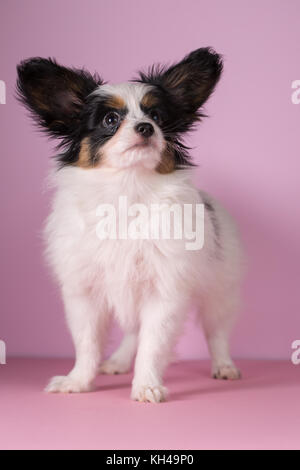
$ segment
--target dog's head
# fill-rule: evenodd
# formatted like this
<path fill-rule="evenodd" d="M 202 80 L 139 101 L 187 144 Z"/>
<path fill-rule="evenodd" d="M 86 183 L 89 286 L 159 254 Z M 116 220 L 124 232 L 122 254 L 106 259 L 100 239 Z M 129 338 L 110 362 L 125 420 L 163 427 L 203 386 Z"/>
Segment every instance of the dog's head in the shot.
<path fill-rule="evenodd" d="M 212 92 L 220 77 L 222 70 L 222 58 L 210 48 L 200 48 L 187 55 L 182 61 L 169 67 L 153 66 L 147 73 L 141 72 L 138 78 L 127 83 L 115 85 L 105 84 L 97 74 L 93 76 L 85 70 L 72 69 L 61 66 L 51 59 L 33 58 L 22 62 L 18 67 L 18 78 L 17 87 L 19 99 L 26 105 L 39 125 L 46 130 L 50 136 L 60 138 L 61 153 L 57 156 L 61 165 L 75 165 L 86 169 L 104 166 L 116 168 L 143 167 L 163 173 L 167 173 L 190 164 L 187 149 L 181 140 L 182 135 L 189 130 L 203 115 L 201 108 Z"/>

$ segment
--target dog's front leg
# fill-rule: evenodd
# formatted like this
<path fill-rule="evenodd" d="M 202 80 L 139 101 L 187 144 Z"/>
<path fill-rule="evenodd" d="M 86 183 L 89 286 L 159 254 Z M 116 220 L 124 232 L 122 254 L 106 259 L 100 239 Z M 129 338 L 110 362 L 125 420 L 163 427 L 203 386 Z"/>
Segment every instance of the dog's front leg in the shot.
<path fill-rule="evenodd" d="M 104 308 L 99 309 L 95 307 L 88 296 L 84 294 L 76 294 L 63 288 L 63 297 L 68 325 L 72 335 L 76 354 L 76 361 L 74 367 L 67 376 L 54 376 L 46 388 L 46 392 L 63 392 L 65 393 L 90 391 L 92 389 L 93 381 L 97 375 L 101 358 L 101 349 L 107 322 L 107 314 Z"/>
<path fill-rule="evenodd" d="M 135 371 L 132 386 L 132 399 L 142 402 L 150 402 L 157 403 L 165 400 L 167 395 L 167 390 L 163 385 L 162 381 L 164 371 L 170 359 L 172 349 L 183 320 L 185 312 L 185 306 L 181 303 L 161 298 L 158 296 L 153 296 L 143 307 L 141 313 L 141 323 L 138 348 L 135 364 Z"/>

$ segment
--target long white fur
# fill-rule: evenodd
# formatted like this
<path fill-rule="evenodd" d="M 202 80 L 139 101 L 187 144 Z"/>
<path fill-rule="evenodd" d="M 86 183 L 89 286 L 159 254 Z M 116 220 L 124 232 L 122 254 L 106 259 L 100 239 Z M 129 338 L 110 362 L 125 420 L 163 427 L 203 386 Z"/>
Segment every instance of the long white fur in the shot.
<path fill-rule="evenodd" d="M 147 121 L 138 104 L 149 87 L 139 84 L 125 84 L 99 89 L 98 93 L 113 93 L 123 97 L 130 111 L 118 132 L 102 149 L 103 164 L 91 169 L 67 167 L 54 173 L 52 179 L 56 189 L 52 210 L 46 226 L 47 258 L 61 286 L 67 320 L 74 342 L 76 353 L 75 366 L 67 376 L 53 377 L 46 390 L 50 392 L 79 392 L 91 390 L 95 378 L 100 371 L 107 373 L 120 373 L 128 371 L 136 353 L 132 398 L 141 401 L 159 402 L 166 398 L 167 391 L 163 384 L 163 373 L 169 361 L 173 346 L 191 305 L 196 305 L 203 325 L 212 359 L 212 373 L 219 378 L 238 378 L 239 373 L 229 354 L 228 340 L 238 307 L 241 260 L 240 244 L 233 221 L 221 206 L 196 188 L 191 181 L 191 170 L 180 170 L 167 174 L 160 174 L 155 170 L 164 146 L 163 136 L 157 125 L 150 148 L 131 147 L 138 141 L 134 126 L 140 120 Z M 117 206 L 119 195 L 127 196 L 129 203 L 142 203 L 147 206 L 153 203 L 195 204 L 209 201 L 214 213 L 205 210 L 205 246 L 199 251 L 187 251 L 183 240 L 100 240 L 96 235 L 96 227 L 99 220 L 96 215 L 97 205 L 107 203 Z M 108 361 L 102 362 L 102 353 L 109 320 L 112 313 L 124 330 L 124 338 L 119 349 Z"/>

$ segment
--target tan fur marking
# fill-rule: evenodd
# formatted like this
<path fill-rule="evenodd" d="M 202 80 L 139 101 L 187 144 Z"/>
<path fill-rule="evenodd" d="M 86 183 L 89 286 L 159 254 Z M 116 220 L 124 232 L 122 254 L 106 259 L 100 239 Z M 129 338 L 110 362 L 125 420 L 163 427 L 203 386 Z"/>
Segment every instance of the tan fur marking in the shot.
<path fill-rule="evenodd" d="M 149 92 L 145 94 L 141 101 L 141 105 L 146 107 L 147 108 L 151 108 L 157 105 L 158 103 L 158 99 L 153 93 Z"/>
<path fill-rule="evenodd" d="M 156 171 L 161 174 L 165 174 L 173 172 L 175 168 L 175 164 L 174 155 L 172 148 L 167 144 L 165 149 L 162 154 L 161 161 L 156 168 Z"/>
<path fill-rule="evenodd" d="M 118 96 L 114 95 L 116 96 L 111 96 L 106 100 L 105 104 L 110 107 L 117 109 L 122 109 L 126 107 L 126 104 L 122 97 Z"/>
<path fill-rule="evenodd" d="M 78 162 L 77 160 L 76 165 L 77 166 L 78 166 L 85 169 L 93 167 L 90 157 L 89 138 L 87 137 L 82 140 L 81 145 Z"/>

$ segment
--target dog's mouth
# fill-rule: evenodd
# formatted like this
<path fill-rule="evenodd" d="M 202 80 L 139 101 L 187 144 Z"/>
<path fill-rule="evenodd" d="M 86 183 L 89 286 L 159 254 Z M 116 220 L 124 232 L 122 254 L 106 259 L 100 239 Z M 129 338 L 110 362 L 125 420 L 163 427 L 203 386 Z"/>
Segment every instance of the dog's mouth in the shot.
<path fill-rule="evenodd" d="M 144 140 L 140 140 L 132 145 L 126 149 L 126 153 L 128 151 L 144 149 L 151 147 L 153 147 L 153 143 L 151 140 L 147 139 L 142 139 Z"/>

